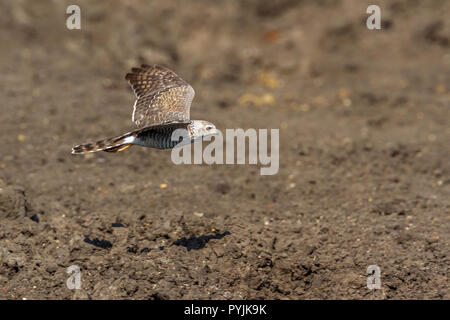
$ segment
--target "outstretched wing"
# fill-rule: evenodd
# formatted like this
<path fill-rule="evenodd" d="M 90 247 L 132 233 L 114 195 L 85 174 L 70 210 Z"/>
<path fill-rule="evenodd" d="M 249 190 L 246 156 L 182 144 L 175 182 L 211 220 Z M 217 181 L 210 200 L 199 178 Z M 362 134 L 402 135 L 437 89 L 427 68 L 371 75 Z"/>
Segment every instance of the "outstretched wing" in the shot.
<path fill-rule="evenodd" d="M 131 73 L 127 73 L 126 78 L 136 94 L 137 100 L 135 101 L 132 119 L 139 128 L 171 122 L 181 122 L 185 123 L 190 121 L 190 107 L 195 94 L 194 90 L 191 86 L 172 71 L 164 67 L 157 65 L 151 66 L 143 65 L 139 68 L 133 68 Z"/>

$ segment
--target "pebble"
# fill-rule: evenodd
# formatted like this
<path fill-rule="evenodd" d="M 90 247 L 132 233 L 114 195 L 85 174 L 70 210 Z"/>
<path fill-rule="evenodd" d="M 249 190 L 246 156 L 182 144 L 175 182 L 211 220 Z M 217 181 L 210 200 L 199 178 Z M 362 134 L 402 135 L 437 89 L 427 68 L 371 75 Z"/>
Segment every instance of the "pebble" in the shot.
<path fill-rule="evenodd" d="M 21 134 L 20 133 L 17 137 L 17 139 L 20 143 L 21 142 L 25 141 L 25 135 Z"/>
<path fill-rule="evenodd" d="M 259 82 L 266 86 L 267 87 L 272 89 L 276 88 L 280 86 L 280 82 L 273 74 L 265 72 L 262 72 L 259 76 L 258 78 Z"/>
<path fill-rule="evenodd" d="M 304 112 L 308 112 L 310 109 L 310 105 L 308 104 L 301 104 L 300 106 L 300 110 Z"/>

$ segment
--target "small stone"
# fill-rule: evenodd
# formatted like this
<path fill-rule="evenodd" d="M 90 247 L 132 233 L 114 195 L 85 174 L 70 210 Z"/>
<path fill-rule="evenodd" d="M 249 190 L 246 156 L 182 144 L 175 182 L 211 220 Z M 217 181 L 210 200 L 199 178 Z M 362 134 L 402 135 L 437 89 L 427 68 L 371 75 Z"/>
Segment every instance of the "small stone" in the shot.
<path fill-rule="evenodd" d="M 267 87 L 272 89 L 276 88 L 280 86 L 280 82 L 273 74 L 265 72 L 262 72 L 259 76 L 258 78 L 259 82 L 266 86 Z"/>
<path fill-rule="evenodd" d="M 263 103 L 266 104 L 270 105 L 274 104 L 275 100 L 274 96 L 271 94 L 267 93 L 263 95 L 262 98 Z"/>
<path fill-rule="evenodd" d="M 17 140 L 20 142 L 24 142 L 25 140 L 25 135 L 21 134 L 20 133 L 17 137 Z"/>
<path fill-rule="evenodd" d="M 167 184 L 163 183 L 161 185 L 160 183 L 160 188 L 163 189 L 167 188 Z"/>
<path fill-rule="evenodd" d="M 300 110 L 304 112 L 308 112 L 310 109 L 310 105 L 308 104 L 301 104 L 300 106 Z"/>
<path fill-rule="evenodd" d="M 347 98 L 343 100 L 343 103 L 345 107 L 349 107 L 353 104 L 352 103 L 351 99 L 350 99 Z"/>

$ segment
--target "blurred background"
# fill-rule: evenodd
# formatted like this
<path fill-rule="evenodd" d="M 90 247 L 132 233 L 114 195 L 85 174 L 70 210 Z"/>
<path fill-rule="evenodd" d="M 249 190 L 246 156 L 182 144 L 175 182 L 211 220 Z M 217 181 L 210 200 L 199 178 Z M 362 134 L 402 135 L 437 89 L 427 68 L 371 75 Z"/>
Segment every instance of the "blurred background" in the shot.
<path fill-rule="evenodd" d="M 113 299 L 306 299 L 353 298 L 372 299 L 407 298 L 448 299 L 449 182 L 450 30 L 448 1 L 267 0 L 191 1 L 52 1 L 0 1 L 0 133 L 2 140 L 0 159 L 0 298 Z M 191 84 L 196 91 L 190 118 L 210 120 L 220 128 L 280 128 L 280 171 L 275 176 L 260 176 L 258 165 L 174 166 L 169 152 L 136 147 L 117 154 L 71 155 L 71 146 L 133 130 L 131 115 L 134 96 L 123 76 L 141 63 L 166 65 Z M 81 266 L 82 290 L 68 290 L 66 268 L 74 264 Z M 366 286 L 368 265 L 377 265 L 381 268 L 382 290 L 369 290 Z M 381 7 L 381 30 L 368 30 L 366 8 L 373 3 Z M 81 30 L 68 30 L 66 8 L 73 3 L 81 8 Z"/>

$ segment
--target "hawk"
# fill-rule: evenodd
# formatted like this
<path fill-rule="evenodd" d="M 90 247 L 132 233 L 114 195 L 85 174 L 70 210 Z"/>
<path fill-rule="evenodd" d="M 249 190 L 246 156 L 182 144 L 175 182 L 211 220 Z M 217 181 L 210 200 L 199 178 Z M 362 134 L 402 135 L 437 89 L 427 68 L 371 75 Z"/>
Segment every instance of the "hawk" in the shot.
<path fill-rule="evenodd" d="M 195 93 L 193 88 L 186 82 L 172 71 L 160 65 L 149 66 L 144 64 L 139 68 L 132 68 L 132 72 L 125 76 L 131 86 L 137 98 L 134 104 L 132 118 L 138 129 L 116 137 L 104 139 L 96 142 L 78 145 L 72 148 L 72 154 L 81 154 L 100 151 L 113 152 L 120 152 L 134 145 L 160 149 L 170 149 L 181 143 L 191 143 L 203 137 L 217 135 L 218 131 L 213 123 L 203 120 L 190 120 L 190 108 Z M 185 129 L 187 134 L 186 139 L 172 140 L 172 135 L 176 129 Z"/>

